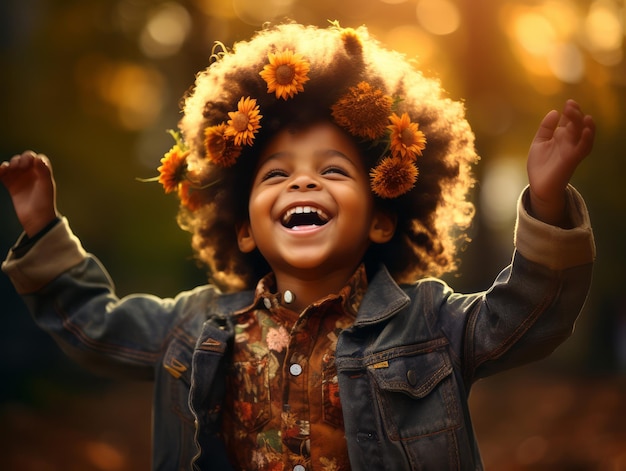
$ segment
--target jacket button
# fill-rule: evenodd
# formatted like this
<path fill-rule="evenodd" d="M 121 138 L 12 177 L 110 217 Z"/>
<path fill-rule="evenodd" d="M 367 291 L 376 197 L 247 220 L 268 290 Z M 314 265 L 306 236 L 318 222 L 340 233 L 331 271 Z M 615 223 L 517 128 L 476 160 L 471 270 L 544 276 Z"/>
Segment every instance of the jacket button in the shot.
<path fill-rule="evenodd" d="M 412 370 L 408 370 L 406 375 L 408 381 L 411 386 L 415 386 L 417 383 L 417 375 L 415 371 L 415 370 L 410 369 Z"/>
<path fill-rule="evenodd" d="M 298 464 L 293 467 L 293 471 L 304 471 L 307 469 L 302 465 Z"/>

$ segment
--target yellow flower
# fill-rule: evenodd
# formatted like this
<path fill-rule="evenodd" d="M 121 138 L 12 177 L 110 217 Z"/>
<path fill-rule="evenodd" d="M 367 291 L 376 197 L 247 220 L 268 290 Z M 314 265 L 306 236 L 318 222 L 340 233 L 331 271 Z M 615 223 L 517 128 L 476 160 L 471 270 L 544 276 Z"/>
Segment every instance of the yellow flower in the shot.
<path fill-rule="evenodd" d="M 181 182 L 186 178 L 187 168 L 187 163 L 186 161 L 189 151 L 182 151 L 178 144 L 172 147 L 161 160 L 161 165 L 157 169 L 159 173 L 158 181 L 163 185 L 165 193 L 170 193 L 176 190 Z"/>
<path fill-rule="evenodd" d="M 227 127 L 223 134 L 227 137 L 233 137 L 235 146 L 248 145 L 252 145 L 254 139 L 254 135 L 260 128 L 260 120 L 262 116 L 255 100 L 249 97 L 244 98 L 242 97 L 238 103 L 238 111 L 230 112 L 228 114 L 231 119 L 227 121 Z"/>
<path fill-rule="evenodd" d="M 205 128 L 205 146 L 207 158 L 214 164 L 224 167 L 229 167 L 233 165 L 241 153 L 241 146 L 235 146 L 233 137 L 229 138 L 225 136 L 227 126 L 226 122 L 218 125 Z"/>
<path fill-rule="evenodd" d="M 393 101 L 391 97 L 384 94 L 381 90 L 371 87 L 367 82 L 362 82 L 353 87 L 331 107 L 333 116 L 338 125 L 342 126 L 355 136 L 371 139 L 377 139 L 383 136 L 387 127 Z"/>
<path fill-rule="evenodd" d="M 411 190 L 416 182 L 418 174 L 418 170 L 411 160 L 395 156 L 385 158 L 374 168 L 370 172 L 372 191 L 382 198 L 395 198 Z"/>
<path fill-rule="evenodd" d="M 387 127 L 391 130 L 390 143 L 392 154 L 415 159 L 419 155 L 421 156 L 426 144 L 426 139 L 424 133 L 418 129 L 418 124 L 411 122 L 409 115 L 404 112 L 400 118 L 395 112 L 389 119 L 392 124 Z"/>
<path fill-rule="evenodd" d="M 287 99 L 304 90 L 303 84 L 309 80 L 308 73 L 310 69 L 310 65 L 300 54 L 296 54 L 290 50 L 285 50 L 281 52 L 268 54 L 269 64 L 266 64 L 260 74 L 267 84 L 267 92 L 270 93 L 274 92 L 277 98 Z"/>

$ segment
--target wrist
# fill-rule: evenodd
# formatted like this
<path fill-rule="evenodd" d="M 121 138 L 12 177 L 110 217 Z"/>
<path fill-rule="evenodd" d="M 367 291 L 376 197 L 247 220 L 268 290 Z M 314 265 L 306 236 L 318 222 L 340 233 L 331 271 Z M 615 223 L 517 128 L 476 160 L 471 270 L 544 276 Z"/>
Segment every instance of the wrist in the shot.
<path fill-rule="evenodd" d="M 28 219 L 29 220 L 22 221 L 22 226 L 25 233 L 27 237 L 32 238 L 34 237 L 49 226 L 58 219 L 58 215 L 54 212 L 47 212 Z"/>
<path fill-rule="evenodd" d="M 566 194 L 565 189 L 560 195 L 549 198 L 540 198 L 534 193 L 531 186 L 529 193 L 528 208 L 528 212 L 532 217 L 545 223 L 554 226 L 565 228 L 571 227 L 571 223 L 568 219 L 567 214 Z"/>

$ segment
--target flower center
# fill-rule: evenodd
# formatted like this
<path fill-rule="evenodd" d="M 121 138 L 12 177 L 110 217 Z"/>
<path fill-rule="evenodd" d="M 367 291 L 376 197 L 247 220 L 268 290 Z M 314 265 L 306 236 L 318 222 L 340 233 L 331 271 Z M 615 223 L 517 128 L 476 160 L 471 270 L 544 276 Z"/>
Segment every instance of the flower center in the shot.
<path fill-rule="evenodd" d="M 408 147 L 409 146 L 413 145 L 415 142 L 415 135 L 413 131 L 409 128 L 406 128 L 402 130 L 400 135 L 402 144 Z"/>
<path fill-rule="evenodd" d="M 275 74 L 277 83 L 281 85 L 286 85 L 291 84 L 296 74 L 294 68 L 286 64 L 280 64 L 276 69 Z"/>
<path fill-rule="evenodd" d="M 237 112 L 232 119 L 232 127 L 238 132 L 242 132 L 248 129 L 249 120 L 248 115 L 240 112 Z"/>

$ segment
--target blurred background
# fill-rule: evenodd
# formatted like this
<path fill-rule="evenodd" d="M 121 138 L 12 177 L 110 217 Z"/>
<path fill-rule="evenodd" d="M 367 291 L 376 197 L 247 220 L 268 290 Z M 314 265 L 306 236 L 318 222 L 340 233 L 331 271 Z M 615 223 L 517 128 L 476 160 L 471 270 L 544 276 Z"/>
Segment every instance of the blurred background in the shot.
<path fill-rule="evenodd" d="M 193 262 L 188 236 L 175 225 L 176 201 L 162 194 L 159 184 L 137 182 L 136 177 L 151 177 L 172 143 L 166 130 L 175 127 L 180 115 L 180 99 L 206 65 L 215 40 L 228 45 L 247 38 L 265 22 L 292 19 L 325 27 L 330 19 L 352 28 L 365 23 L 380 41 L 415 58 L 426 75 L 440 78 L 452 98 L 465 101 L 482 159 L 476 171 L 480 182 L 474 193 L 477 215 L 459 273 L 446 278 L 460 292 L 484 290 L 511 258 L 515 200 L 525 183 L 526 150 L 543 115 L 573 96 L 598 123 L 597 142 L 593 153 L 582 165 L 572 181 L 587 199 L 599 251 L 592 290 L 574 336 L 549 359 L 478 383 L 469 397 L 487 470 L 626 470 L 626 300 L 624 285 L 626 218 L 624 190 L 626 126 L 625 0 L 170 0 L 3 0 L 0 5 L 0 161 L 28 148 L 48 154 L 53 162 L 58 188 L 59 207 L 89 251 L 97 254 L 111 273 L 121 295 L 142 291 L 168 297 L 205 281 L 205 273 Z M 151 384 L 119 383 L 91 375 L 70 363 L 34 324 L 5 276 L 0 274 L 0 469 L 14 471 L 116 471 L 149 469 Z M 4 256 L 21 231 L 5 189 L 0 187 L 0 250 Z"/>

